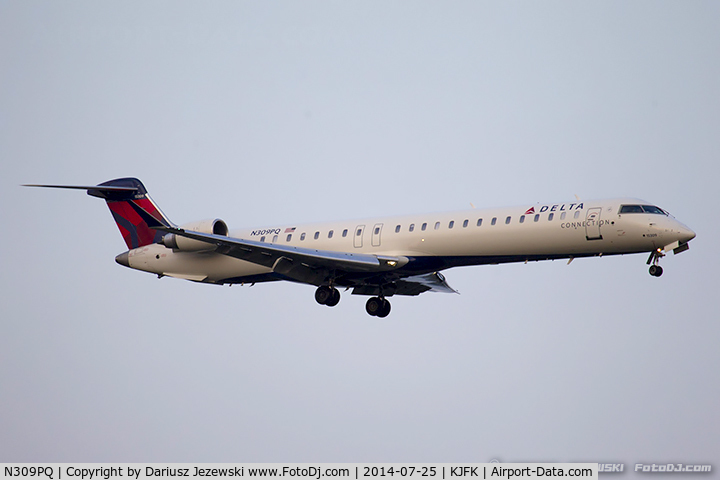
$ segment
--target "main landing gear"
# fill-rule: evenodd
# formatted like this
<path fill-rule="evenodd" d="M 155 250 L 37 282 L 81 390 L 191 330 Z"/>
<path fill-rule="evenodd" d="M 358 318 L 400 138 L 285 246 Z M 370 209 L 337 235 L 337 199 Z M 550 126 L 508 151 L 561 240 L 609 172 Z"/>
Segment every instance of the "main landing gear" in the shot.
<path fill-rule="evenodd" d="M 319 304 L 324 305 L 331 307 L 335 306 L 339 303 L 340 299 L 340 292 L 336 288 L 329 286 L 321 286 L 316 289 L 315 295 L 315 299 Z"/>
<path fill-rule="evenodd" d="M 659 264 L 659 259 L 665 256 L 665 255 L 660 248 L 651 252 L 650 256 L 647 261 L 647 264 L 650 265 L 649 270 L 649 274 L 655 277 L 660 277 L 663 273 L 663 268 Z"/>
<path fill-rule="evenodd" d="M 389 301 L 383 297 L 371 297 L 366 304 L 366 310 L 368 314 L 372 316 L 376 316 L 382 318 L 388 316 L 391 310 L 391 305 Z"/>
<path fill-rule="evenodd" d="M 366 304 L 366 310 L 369 315 L 383 318 L 389 315 L 391 308 L 390 302 L 382 296 L 377 297 L 371 297 Z M 340 292 L 335 288 L 331 286 L 319 286 L 315 293 L 315 300 L 320 304 L 332 307 L 338 304 L 340 300 Z"/>

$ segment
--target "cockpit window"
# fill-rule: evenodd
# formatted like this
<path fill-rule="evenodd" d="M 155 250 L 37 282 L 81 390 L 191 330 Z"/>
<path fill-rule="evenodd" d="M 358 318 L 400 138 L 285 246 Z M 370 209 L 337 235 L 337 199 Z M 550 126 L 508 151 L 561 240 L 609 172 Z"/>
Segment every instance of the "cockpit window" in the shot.
<path fill-rule="evenodd" d="M 619 212 L 620 214 L 637 213 L 642 213 L 657 214 L 666 215 L 668 214 L 658 207 L 654 206 L 646 205 L 622 205 Z"/>
<path fill-rule="evenodd" d="M 639 205 L 622 205 L 620 209 L 620 214 L 637 213 L 643 213 L 643 208 Z"/>
<path fill-rule="evenodd" d="M 649 206 L 645 205 L 644 204 L 643 209 L 645 213 L 658 214 L 666 215 L 667 214 L 663 210 L 658 207 L 654 206 Z"/>

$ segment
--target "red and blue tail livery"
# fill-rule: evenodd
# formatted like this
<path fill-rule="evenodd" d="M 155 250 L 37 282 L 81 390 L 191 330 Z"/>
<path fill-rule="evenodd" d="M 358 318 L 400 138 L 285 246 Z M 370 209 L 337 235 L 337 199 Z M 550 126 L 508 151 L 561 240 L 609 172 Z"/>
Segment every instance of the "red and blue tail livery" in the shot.
<path fill-rule="evenodd" d="M 164 233 L 150 228 L 133 207 L 133 204 L 141 208 L 157 220 L 162 222 L 166 220 L 164 215 L 149 196 L 142 182 L 136 178 L 120 178 L 103 183 L 94 188 L 88 189 L 88 195 L 105 199 L 108 206 L 128 248 L 132 249 L 157 243 L 161 240 Z M 108 187 L 116 187 L 109 190 Z"/>

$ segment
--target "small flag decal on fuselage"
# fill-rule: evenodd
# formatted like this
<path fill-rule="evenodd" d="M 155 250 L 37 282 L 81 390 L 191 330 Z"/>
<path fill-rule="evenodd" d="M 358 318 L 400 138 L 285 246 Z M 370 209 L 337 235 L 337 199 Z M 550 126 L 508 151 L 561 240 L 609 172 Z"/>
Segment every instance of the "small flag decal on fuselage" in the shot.
<path fill-rule="evenodd" d="M 293 233 L 296 229 L 296 227 L 288 227 L 290 228 L 286 228 L 285 233 Z"/>

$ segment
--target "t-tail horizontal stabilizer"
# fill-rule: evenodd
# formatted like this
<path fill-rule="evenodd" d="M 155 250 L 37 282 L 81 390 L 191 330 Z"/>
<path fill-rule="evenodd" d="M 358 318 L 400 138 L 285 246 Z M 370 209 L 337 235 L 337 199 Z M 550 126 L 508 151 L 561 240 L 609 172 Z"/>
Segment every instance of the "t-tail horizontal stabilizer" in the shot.
<path fill-rule="evenodd" d="M 156 243 L 163 237 L 161 232 L 151 229 L 132 206 L 138 206 L 156 221 L 169 221 L 149 196 L 146 189 L 140 180 L 136 178 L 128 177 L 111 180 L 98 185 L 89 186 L 81 185 L 63 185 L 29 184 L 23 186 L 35 187 L 86 190 L 88 195 L 104 199 L 108 206 L 128 248 L 132 249 Z"/>

